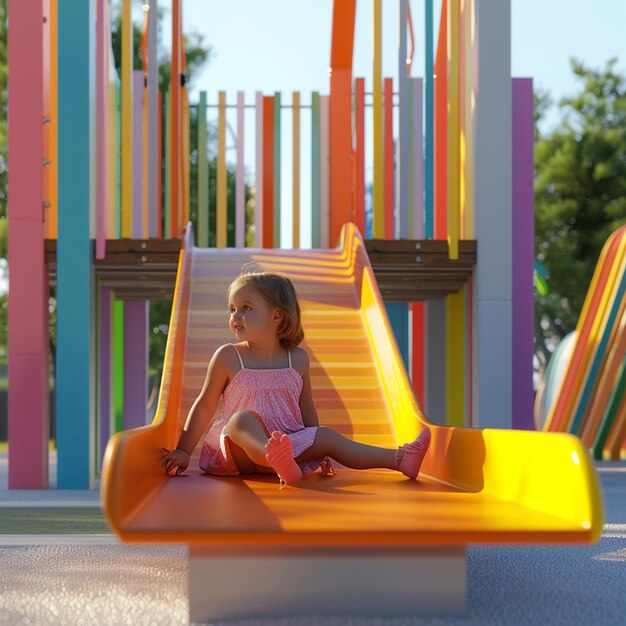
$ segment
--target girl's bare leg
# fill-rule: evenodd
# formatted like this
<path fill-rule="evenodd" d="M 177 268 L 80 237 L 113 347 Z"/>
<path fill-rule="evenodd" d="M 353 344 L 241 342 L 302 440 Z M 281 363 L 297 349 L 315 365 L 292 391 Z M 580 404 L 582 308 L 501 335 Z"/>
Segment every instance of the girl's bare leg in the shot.
<path fill-rule="evenodd" d="M 252 464 L 269 467 L 266 457 L 265 443 L 269 442 L 263 428 L 256 417 L 251 413 L 247 411 L 241 411 L 233 414 L 228 423 L 228 433 L 229 437 L 234 444 L 232 450 L 235 462 L 240 472 L 254 472 L 255 469 Z M 251 463 L 246 462 L 246 456 Z M 245 456 L 241 456 L 243 451 Z"/>
<path fill-rule="evenodd" d="M 324 427 L 319 427 L 313 445 L 295 459 L 298 462 L 320 457 L 329 456 L 345 466 L 355 469 L 362 469 L 379 468 L 396 469 L 396 449 L 388 449 L 359 443 L 348 439 L 330 428 Z"/>

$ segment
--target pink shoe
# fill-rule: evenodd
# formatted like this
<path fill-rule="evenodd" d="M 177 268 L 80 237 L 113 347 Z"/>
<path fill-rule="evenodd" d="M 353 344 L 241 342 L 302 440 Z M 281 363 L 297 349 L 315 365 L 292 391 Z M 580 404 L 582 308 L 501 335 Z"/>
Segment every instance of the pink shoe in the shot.
<path fill-rule="evenodd" d="M 400 446 L 397 451 L 395 456 L 396 460 L 396 470 L 400 471 L 409 478 L 415 480 L 419 473 L 424 458 L 427 452 L 429 446 L 431 435 L 431 431 L 425 426 L 418 436 L 413 442 Z"/>

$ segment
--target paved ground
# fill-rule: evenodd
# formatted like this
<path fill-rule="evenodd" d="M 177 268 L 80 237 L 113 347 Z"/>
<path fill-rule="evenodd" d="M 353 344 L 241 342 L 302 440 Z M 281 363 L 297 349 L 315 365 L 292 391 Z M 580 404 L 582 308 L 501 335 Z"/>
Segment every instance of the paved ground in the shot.
<path fill-rule="evenodd" d="M 468 609 L 465 617 L 413 618 L 391 618 L 309 615 L 283 619 L 241 620 L 229 624 L 240 626 L 335 626 L 500 625 L 560 624 L 575 625 L 620 625 L 625 623 L 626 607 L 626 463 L 612 464 L 600 463 L 599 468 L 606 503 L 606 523 L 602 538 L 597 545 L 580 547 L 504 547 L 470 546 L 467 551 Z M 83 535 L 0 535 L 0 624 L 187 624 L 187 551 L 185 547 L 122 546 L 112 534 Z M 98 492 L 11 492 L 6 490 L 6 459 L 0 458 L 0 510 L 20 506 L 97 506 Z"/>

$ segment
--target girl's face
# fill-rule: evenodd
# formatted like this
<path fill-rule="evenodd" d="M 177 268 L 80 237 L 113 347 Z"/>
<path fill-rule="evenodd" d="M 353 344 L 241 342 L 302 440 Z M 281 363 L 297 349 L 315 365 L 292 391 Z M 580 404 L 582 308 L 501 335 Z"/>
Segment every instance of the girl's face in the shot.
<path fill-rule="evenodd" d="M 231 290 L 229 305 L 230 314 L 229 327 L 238 340 L 251 342 L 266 341 L 271 338 L 275 338 L 278 325 L 281 319 L 280 311 L 276 308 L 273 309 L 256 288 L 249 285 Z"/>

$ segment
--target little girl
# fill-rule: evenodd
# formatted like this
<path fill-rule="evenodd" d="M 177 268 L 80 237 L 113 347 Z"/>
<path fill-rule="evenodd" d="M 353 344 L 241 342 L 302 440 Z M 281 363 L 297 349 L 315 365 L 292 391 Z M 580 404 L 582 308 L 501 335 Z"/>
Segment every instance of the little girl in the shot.
<path fill-rule="evenodd" d="M 204 438 L 199 467 L 208 474 L 235 475 L 260 472 L 277 474 L 282 484 L 292 484 L 321 466 L 323 473 L 332 473 L 329 457 L 348 467 L 356 469 L 385 468 L 399 471 L 409 478 L 416 479 L 430 442 L 430 430 L 425 427 L 414 441 L 395 450 L 357 443 L 326 427 L 320 427 L 312 395 L 308 352 L 298 346 L 304 338 L 300 307 L 294 287 L 288 277 L 272 272 L 241 273 L 228 288 L 229 327 L 239 342 L 220 346 L 212 356 L 201 392 L 191 408 L 175 450 L 163 449 L 165 472 L 177 476 L 187 469 L 191 454 L 216 410 L 218 400 L 222 395 L 222 410 Z"/>

